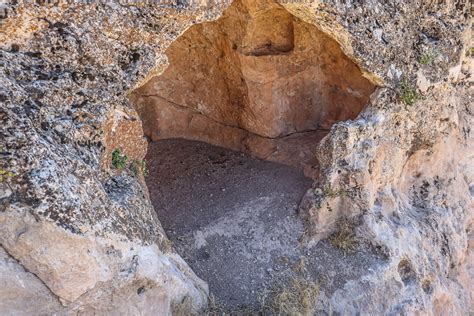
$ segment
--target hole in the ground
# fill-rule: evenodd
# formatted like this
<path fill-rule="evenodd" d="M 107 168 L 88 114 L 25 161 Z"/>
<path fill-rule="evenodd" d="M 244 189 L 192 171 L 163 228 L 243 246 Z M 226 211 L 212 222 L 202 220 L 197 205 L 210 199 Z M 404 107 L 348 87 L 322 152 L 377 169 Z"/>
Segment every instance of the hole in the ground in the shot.
<path fill-rule="evenodd" d="M 362 251 L 347 257 L 326 241 L 311 250 L 299 248 L 298 238 L 303 231 L 303 225 L 296 214 L 299 201 L 319 171 L 315 153 L 316 146 L 335 122 L 355 118 L 363 108 L 375 86 L 362 76 L 360 69 L 344 54 L 337 43 L 314 26 L 295 17 L 279 5 L 269 1 L 238 0 L 216 21 L 193 26 L 175 41 L 167 51 L 170 65 L 162 75 L 153 78 L 132 94 L 132 100 L 143 122 L 144 133 L 151 139 L 147 156 L 150 172 L 147 181 L 152 201 L 164 228 L 178 251 L 198 275 L 210 284 L 210 289 L 227 308 L 235 309 L 242 305 L 257 307 L 274 286 L 301 277 L 322 280 L 321 286 L 329 293 L 349 279 L 357 277 L 376 259 Z"/>

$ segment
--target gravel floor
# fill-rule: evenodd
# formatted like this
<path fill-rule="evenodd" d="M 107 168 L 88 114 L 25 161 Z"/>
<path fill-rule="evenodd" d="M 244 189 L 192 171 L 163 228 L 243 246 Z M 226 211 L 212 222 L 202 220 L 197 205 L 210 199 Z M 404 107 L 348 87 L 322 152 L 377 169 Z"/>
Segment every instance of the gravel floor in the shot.
<path fill-rule="evenodd" d="M 298 263 L 305 261 L 305 277 L 319 283 L 321 296 L 330 294 L 342 287 L 347 280 L 359 277 L 381 260 L 368 250 L 361 249 L 352 255 L 346 255 L 325 240 L 311 249 L 304 248 L 297 242 L 303 231 L 303 225 L 296 212 L 300 200 L 312 182 L 295 168 L 251 157 L 245 154 L 199 142 L 184 140 L 164 140 L 150 143 L 147 158 L 150 171 L 147 182 L 152 202 L 165 230 L 178 252 L 201 278 L 208 282 L 211 291 L 222 306 L 231 310 L 243 307 L 259 308 L 263 298 L 277 283 L 286 282 L 297 272 Z"/>

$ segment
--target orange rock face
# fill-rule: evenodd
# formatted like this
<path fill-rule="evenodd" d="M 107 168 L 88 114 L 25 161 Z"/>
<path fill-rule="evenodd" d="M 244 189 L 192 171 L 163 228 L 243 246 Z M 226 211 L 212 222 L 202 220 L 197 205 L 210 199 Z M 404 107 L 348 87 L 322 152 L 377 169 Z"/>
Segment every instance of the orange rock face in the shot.
<path fill-rule="evenodd" d="M 141 123 L 139 119 L 131 113 L 127 113 L 124 108 L 123 111 L 116 110 L 107 120 L 103 126 L 103 129 L 105 133 L 105 150 L 102 155 L 101 160 L 101 166 L 104 168 L 110 168 L 112 160 L 112 153 L 115 149 L 119 149 L 126 153 L 130 161 L 143 159 L 145 155 L 147 147 L 147 142 L 143 135 Z"/>
<path fill-rule="evenodd" d="M 274 160 L 301 167 L 313 163 L 314 158 L 310 147 L 317 146 L 313 139 L 321 139 L 321 130 L 326 130 L 337 121 L 355 118 L 367 102 L 374 85 L 364 78 L 360 70 L 341 50 L 338 44 L 314 26 L 304 22 L 293 16 L 280 5 L 263 1 L 245 1 L 235 2 L 218 21 L 192 26 L 167 50 L 170 66 L 162 75 L 153 78 L 133 94 L 132 99 L 143 121 L 145 134 L 153 140 L 169 138 L 184 138 L 203 141 L 237 150 L 247 151 L 263 158 Z M 319 131 L 317 135 L 310 137 L 306 135 L 297 143 L 304 146 L 301 152 L 295 155 L 293 147 L 297 133 L 305 133 Z M 284 141 L 291 135 L 292 142 Z"/>

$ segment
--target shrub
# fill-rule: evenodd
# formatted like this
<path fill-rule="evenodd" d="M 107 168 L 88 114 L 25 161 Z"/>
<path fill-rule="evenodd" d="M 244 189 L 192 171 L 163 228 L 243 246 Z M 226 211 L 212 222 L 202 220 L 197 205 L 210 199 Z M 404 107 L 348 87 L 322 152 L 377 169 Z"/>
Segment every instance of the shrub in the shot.
<path fill-rule="evenodd" d="M 470 47 L 470 48 L 466 50 L 466 57 L 473 56 L 474 56 L 474 47 Z"/>
<path fill-rule="evenodd" d="M 421 99 L 421 95 L 418 92 L 416 88 L 411 85 L 410 84 L 405 78 L 402 82 L 401 87 L 400 95 L 401 99 L 405 104 L 405 105 L 410 106 L 414 105 L 417 101 Z"/>
<path fill-rule="evenodd" d="M 112 153 L 112 166 L 116 169 L 122 170 L 126 168 L 128 160 L 128 156 L 125 154 L 123 154 L 119 148 L 116 148 Z"/>
<path fill-rule="evenodd" d="M 423 54 L 420 59 L 420 63 L 423 65 L 428 65 L 434 62 L 435 58 L 435 55 L 431 52 L 427 52 Z"/>
<path fill-rule="evenodd" d="M 323 191 L 324 195 L 329 198 L 332 198 L 340 196 L 346 196 L 348 193 L 348 191 L 342 190 L 335 190 L 330 186 L 326 186 Z"/>

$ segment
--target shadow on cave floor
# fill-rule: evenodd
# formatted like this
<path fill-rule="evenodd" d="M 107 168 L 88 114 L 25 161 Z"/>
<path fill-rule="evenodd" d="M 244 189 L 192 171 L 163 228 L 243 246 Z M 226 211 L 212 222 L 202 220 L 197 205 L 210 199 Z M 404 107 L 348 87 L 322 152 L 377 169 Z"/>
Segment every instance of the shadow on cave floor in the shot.
<path fill-rule="evenodd" d="M 298 240 L 303 231 L 303 225 L 296 213 L 299 202 L 307 189 L 311 187 L 312 180 L 305 177 L 301 171 L 295 168 L 255 158 L 245 154 L 200 142 L 174 139 L 150 143 L 147 156 L 149 171 L 147 182 L 152 202 L 163 226 L 178 253 L 184 258 L 199 277 L 208 282 L 211 292 L 224 308 L 233 310 L 244 307 L 259 309 L 263 297 L 278 284 L 286 282 L 296 274 L 301 272 L 301 262 L 305 261 L 304 277 L 313 280 L 320 288 L 320 295 L 327 295 L 342 287 L 347 280 L 358 278 L 380 260 L 370 252 L 362 249 L 351 255 L 346 255 L 325 240 L 311 249 L 301 247 Z"/>

